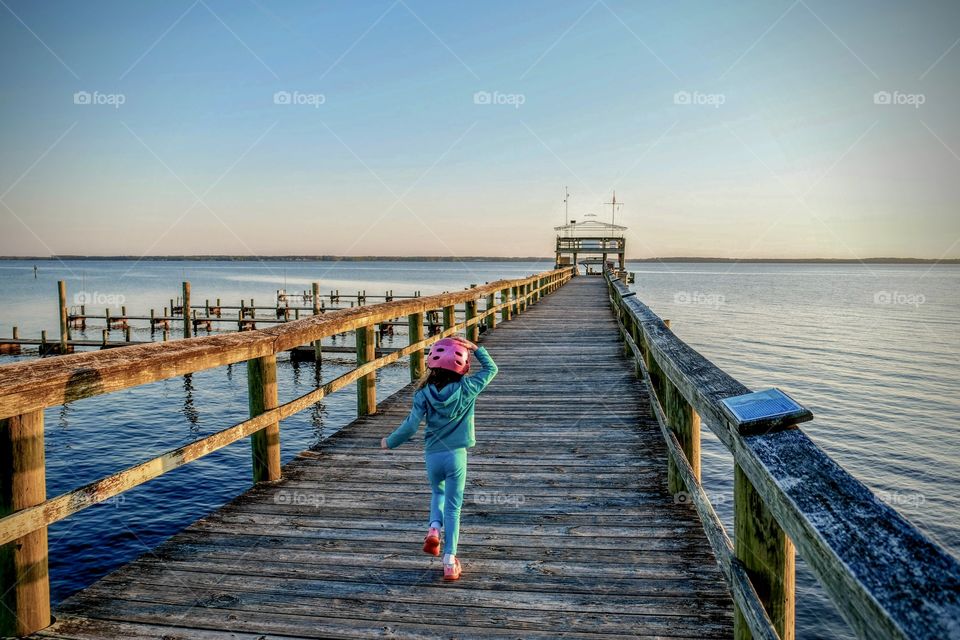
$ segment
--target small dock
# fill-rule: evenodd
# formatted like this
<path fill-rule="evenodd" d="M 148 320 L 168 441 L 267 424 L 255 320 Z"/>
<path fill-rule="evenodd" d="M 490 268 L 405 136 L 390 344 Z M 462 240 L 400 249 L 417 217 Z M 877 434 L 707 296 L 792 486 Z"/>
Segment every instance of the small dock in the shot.
<path fill-rule="evenodd" d="M 142 557 L 61 604 L 55 624 L 39 636 L 63 638 L 367 637 L 594 638 L 600 636 L 722 638 L 732 635 L 732 601 L 693 506 L 676 502 L 666 486 L 666 448 L 643 389 L 624 353 L 609 306 L 601 304 L 607 288 L 600 278 L 579 278 L 484 340 L 502 370 L 477 404 L 478 446 L 471 451 L 461 538 L 465 577 L 457 584 L 442 583 L 440 563 L 420 551 L 429 499 L 419 439 L 395 451 L 379 451 L 379 439 L 397 426 L 410 408 L 410 386 L 384 402 L 376 414 L 357 419 L 314 451 L 305 452 L 283 470 L 283 481 L 254 489 Z"/>

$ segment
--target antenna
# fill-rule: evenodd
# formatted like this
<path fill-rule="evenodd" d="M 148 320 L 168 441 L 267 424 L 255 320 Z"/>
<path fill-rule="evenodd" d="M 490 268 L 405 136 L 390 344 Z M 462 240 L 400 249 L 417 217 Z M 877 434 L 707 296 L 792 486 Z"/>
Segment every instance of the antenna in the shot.
<path fill-rule="evenodd" d="M 603 204 L 611 205 L 611 224 L 615 224 L 615 215 L 618 207 L 622 207 L 624 203 L 616 201 L 616 194 L 614 190 L 613 194 L 612 201 Z"/>
<path fill-rule="evenodd" d="M 569 224 L 569 214 L 568 212 L 569 194 L 567 186 L 565 186 L 565 197 L 563 201 L 565 206 L 565 216 L 564 225 Z"/>

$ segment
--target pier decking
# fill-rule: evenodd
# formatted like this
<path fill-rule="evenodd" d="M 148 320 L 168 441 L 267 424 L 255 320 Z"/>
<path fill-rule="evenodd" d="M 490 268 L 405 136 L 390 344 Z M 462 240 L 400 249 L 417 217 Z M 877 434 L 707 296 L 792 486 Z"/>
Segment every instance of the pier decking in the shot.
<path fill-rule="evenodd" d="M 667 487 L 666 445 L 650 408 L 648 395 L 623 350 L 603 279 L 577 278 L 483 339 L 502 370 L 477 404 L 478 446 L 471 451 L 461 539 L 464 578 L 455 584 L 442 583 L 439 561 L 420 551 L 429 501 L 419 438 L 395 451 L 380 451 L 379 438 L 394 429 L 409 408 L 410 386 L 379 405 L 377 414 L 359 418 L 313 451 L 304 452 L 285 468 L 280 482 L 259 485 L 152 551 L 60 604 L 54 625 L 36 635 L 46 638 L 224 638 L 327 637 L 456 638 L 731 637 L 733 625 L 732 600 L 693 506 L 676 502 Z"/>

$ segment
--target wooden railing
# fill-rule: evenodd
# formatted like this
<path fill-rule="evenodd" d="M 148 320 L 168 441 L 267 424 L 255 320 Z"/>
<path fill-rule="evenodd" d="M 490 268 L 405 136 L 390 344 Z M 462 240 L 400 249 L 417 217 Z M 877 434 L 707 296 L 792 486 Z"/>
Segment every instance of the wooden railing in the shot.
<path fill-rule="evenodd" d="M 960 638 L 960 563 L 831 459 L 795 425 L 771 423 L 761 430 L 745 431 L 721 409 L 721 400 L 750 391 L 674 335 L 670 328 L 611 273 L 606 273 L 610 297 L 627 349 L 651 392 L 653 412 L 667 442 L 670 491 L 687 496 L 698 512 L 735 602 L 735 638 L 794 639 L 794 555 L 798 550 L 852 629 L 860 638 Z M 734 544 L 729 538 L 700 481 L 700 422 L 704 422 L 734 456 Z"/>
<path fill-rule="evenodd" d="M 376 412 L 375 371 L 408 355 L 412 381 L 424 374 L 424 349 L 441 338 L 463 331 L 475 341 L 482 322 L 488 330 L 496 327 L 498 313 L 506 321 L 568 281 L 574 272 L 568 267 L 514 280 L 503 280 L 457 292 L 383 303 L 317 315 L 268 329 L 77 354 L 0 366 L 0 555 L 0 635 L 25 635 L 48 626 L 51 620 L 47 566 L 47 526 L 246 437 L 251 437 L 254 482 L 280 479 L 280 421 L 315 404 L 334 391 L 356 382 L 359 415 Z M 247 361 L 250 419 L 51 499 L 45 499 L 44 408 L 241 361 Z M 278 403 L 276 368 L 277 353 L 348 331 L 356 333 L 357 367 L 290 402 Z M 408 316 L 409 346 L 376 358 L 374 325 L 404 316 Z M 423 338 L 424 313 L 442 308 L 444 328 L 439 334 Z M 456 323 L 456 305 L 463 305 L 465 321 Z M 486 303 L 482 312 L 477 306 L 481 298 Z"/>

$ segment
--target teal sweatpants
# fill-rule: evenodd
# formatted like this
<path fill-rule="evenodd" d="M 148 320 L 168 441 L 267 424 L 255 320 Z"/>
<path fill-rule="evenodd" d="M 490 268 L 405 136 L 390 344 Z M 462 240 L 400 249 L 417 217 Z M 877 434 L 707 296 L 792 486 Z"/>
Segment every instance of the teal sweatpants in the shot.
<path fill-rule="evenodd" d="M 445 534 L 444 554 L 456 555 L 459 535 L 460 516 L 466 482 L 467 464 L 467 448 L 459 448 L 450 450 L 425 453 L 427 475 L 432 491 L 430 514 L 430 522 L 442 522 Z"/>

